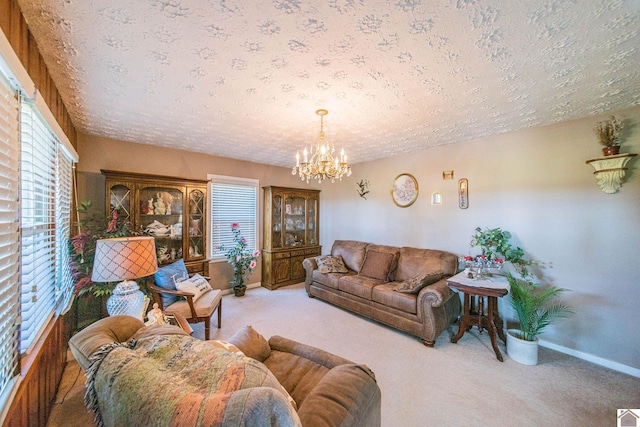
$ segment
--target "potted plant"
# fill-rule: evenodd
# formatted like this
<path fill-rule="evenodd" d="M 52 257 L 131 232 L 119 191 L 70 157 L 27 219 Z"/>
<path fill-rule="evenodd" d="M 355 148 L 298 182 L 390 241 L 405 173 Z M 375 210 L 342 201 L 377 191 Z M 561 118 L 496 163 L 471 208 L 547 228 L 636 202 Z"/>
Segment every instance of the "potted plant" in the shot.
<path fill-rule="evenodd" d="M 500 228 L 486 228 L 483 230 L 479 227 L 477 227 L 470 243 L 470 247 L 481 247 L 483 259 L 490 261 L 497 261 L 501 263 L 508 260 L 519 272 L 524 277 L 530 276 L 526 266 L 533 264 L 532 261 L 524 259 L 524 250 L 519 247 L 513 247 L 510 242 L 512 236 L 511 233 Z"/>
<path fill-rule="evenodd" d="M 257 264 L 257 259 L 260 253 L 258 249 L 252 252 L 248 247 L 246 238 L 242 237 L 238 223 L 232 223 L 231 228 L 232 229 L 234 245 L 228 249 L 225 255 L 228 263 L 232 265 L 234 273 L 234 277 L 230 282 L 233 287 L 235 296 L 244 296 L 246 289 L 245 280 L 248 278 Z M 219 249 L 225 250 L 224 246 Z"/>
<path fill-rule="evenodd" d="M 603 151 L 604 156 L 616 155 L 619 154 L 620 134 L 624 124 L 612 115 L 609 119 L 603 122 L 599 122 L 593 129 L 598 137 L 600 144 L 604 146 Z"/>
<path fill-rule="evenodd" d="M 507 329 L 507 354 L 514 360 L 527 365 L 536 365 L 538 358 L 538 335 L 557 318 L 569 317 L 573 312 L 565 305 L 554 301 L 562 293 L 567 290 L 556 286 L 543 287 L 529 280 L 516 278 L 510 274 L 506 275 L 510 288 L 510 304 L 518 315 L 520 329 Z"/>

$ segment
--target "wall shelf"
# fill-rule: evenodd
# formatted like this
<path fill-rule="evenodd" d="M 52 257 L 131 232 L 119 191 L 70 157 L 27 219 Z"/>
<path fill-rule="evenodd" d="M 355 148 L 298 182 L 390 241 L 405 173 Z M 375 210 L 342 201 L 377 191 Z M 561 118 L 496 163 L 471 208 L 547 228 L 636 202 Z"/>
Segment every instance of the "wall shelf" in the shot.
<path fill-rule="evenodd" d="M 621 186 L 625 176 L 627 168 L 625 167 L 628 161 L 638 154 L 621 154 L 591 159 L 586 161 L 586 163 L 591 165 L 595 170 L 594 174 L 599 186 L 604 193 L 611 194 L 617 192 Z"/>

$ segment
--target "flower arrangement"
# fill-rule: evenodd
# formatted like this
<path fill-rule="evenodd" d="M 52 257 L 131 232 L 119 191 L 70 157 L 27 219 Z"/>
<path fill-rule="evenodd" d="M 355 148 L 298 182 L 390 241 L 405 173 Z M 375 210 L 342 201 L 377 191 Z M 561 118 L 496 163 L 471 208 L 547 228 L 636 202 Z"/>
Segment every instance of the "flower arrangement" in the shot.
<path fill-rule="evenodd" d="M 260 254 L 260 250 L 251 251 L 248 247 L 246 238 L 242 237 L 239 225 L 238 223 L 232 223 L 231 226 L 233 237 L 234 245 L 227 250 L 225 254 L 228 263 L 232 265 L 234 272 L 234 277 L 230 282 L 235 291 L 246 289 L 245 281 L 250 275 L 257 265 L 257 260 Z M 222 245 L 219 249 L 223 250 L 225 249 Z"/>
<path fill-rule="evenodd" d="M 614 116 L 613 115 L 606 121 L 597 123 L 597 124 L 594 128 L 595 133 L 598 137 L 600 144 L 606 147 L 617 146 L 620 144 L 620 133 L 623 128 L 623 123 Z"/>
<path fill-rule="evenodd" d="M 513 247 L 510 242 L 512 236 L 511 233 L 500 228 L 487 228 L 483 230 L 479 227 L 477 227 L 470 243 L 471 247 L 479 246 L 483 252 L 480 257 L 488 262 L 497 263 L 501 265 L 506 261 L 511 262 L 519 271 L 523 277 L 530 276 L 526 266 L 533 264 L 532 261 L 524 259 L 524 250 L 519 247 Z"/>
<path fill-rule="evenodd" d="M 109 218 L 96 212 L 90 213 L 92 201 L 82 201 L 77 211 L 83 218 L 78 221 L 79 233 L 71 238 L 69 246 L 70 254 L 70 267 L 72 278 L 74 282 L 74 292 L 76 296 L 85 296 L 91 294 L 97 297 L 110 295 L 116 283 L 98 283 L 91 281 L 97 239 L 101 239 L 133 236 L 137 234 L 131 230 L 129 223 L 118 218 L 115 210 Z"/>

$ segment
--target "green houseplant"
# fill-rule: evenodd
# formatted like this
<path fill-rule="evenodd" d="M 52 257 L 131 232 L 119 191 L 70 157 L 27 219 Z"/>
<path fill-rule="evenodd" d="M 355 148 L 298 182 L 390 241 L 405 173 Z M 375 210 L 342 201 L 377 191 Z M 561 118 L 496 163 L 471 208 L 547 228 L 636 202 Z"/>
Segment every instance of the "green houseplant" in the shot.
<path fill-rule="evenodd" d="M 494 259 L 498 256 L 503 256 L 505 261 L 510 261 L 522 278 L 517 278 L 507 272 L 506 277 L 510 287 L 509 294 L 510 303 L 517 315 L 520 329 L 507 329 L 507 354 L 514 360 L 524 364 L 531 365 L 537 364 L 538 354 L 538 335 L 556 319 L 570 316 L 572 313 L 568 307 L 555 301 L 566 289 L 555 286 L 544 287 L 531 281 L 532 275 L 527 267 L 536 262 L 525 259 L 525 254 L 522 248 L 513 246 L 510 241 L 512 237 L 511 233 L 500 228 L 483 228 L 477 227 L 470 243 L 472 247 L 479 246 L 482 250 L 482 254 L 489 259 Z"/>
<path fill-rule="evenodd" d="M 233 287 L 235 296 L 240 296 L 244 295 L 246 288 L 245 280 L 249 277 L 253 270 L 257 265 L 257 259 L 260 253 L 259 250 L 251 251 L 248 247 L 246 238 L 242 237 L 239 225 L 238 223 L 231 223 L 234 244 L 226 251 L 225 256 L 228 263 L 232 265 L 234 273 L 234 277 L 230 282 Z M 222 245 L 219 249 L 226 250 Z"/>
<path fill-rule="evenodd" d="M 507 353 L 515 361 L 528 365 L 536 365 L 538 360 L 538 335 L 556 319 L 570 316 L 572 312 L 566 305 L 556 302 L 557 297 L 567 290 L 556 286 L 543 287 L 529 280 L 516 278 L 510 274 L 506 275 L 510 288 L 510 304 L 517 314 L 519 321 L 519 329 L 507 329 Z"/>
<path fill-rule="evenodd" d="M 477 227 L 470 243 L 470 247 L 480 247 L 484 256 L 489 260 L 500 260 L 509 261 L 519 272 L 524 278 L 530 275 L 526 267 L 534 263 L 532 261 L 524 259 L 524 250 L 519 247 L 515 247 L 509 242 L 512 237 L 511 233 L 500 228 L 485 228 Z"/>

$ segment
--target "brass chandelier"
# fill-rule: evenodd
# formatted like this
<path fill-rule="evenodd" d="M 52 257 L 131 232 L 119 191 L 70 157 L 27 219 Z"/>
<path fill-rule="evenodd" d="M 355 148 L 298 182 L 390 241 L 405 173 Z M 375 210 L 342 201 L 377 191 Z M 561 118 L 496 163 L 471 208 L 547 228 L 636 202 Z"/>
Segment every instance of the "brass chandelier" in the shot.
<path fill-rule="evenodd" d="M 317 179 L 319 183 L 326 179 L 330 179 L 333 184 L 337 178 L 340 181 L 345 174 L 348 178 L 352 172 L 350 167 L 347 163 L 347 156 L 342 148 L 339 157 L 334 157 L 335 148 L 331 142 L 327 141 L 323 128 L 323 117 L 328 114 L 328 110 L 324 109 L 319 109 L 315 113 L 320 116 L 320 132 L 316 141 L 310 145 L 309 152 L 304 148 L 302 162 L 301 160 L 299 150 L 296 154 L 296 164 L 292 170 L 292 175 L 298 174 L 303 182 L 305 179 L 308 184 L 310 180 Z"/>

